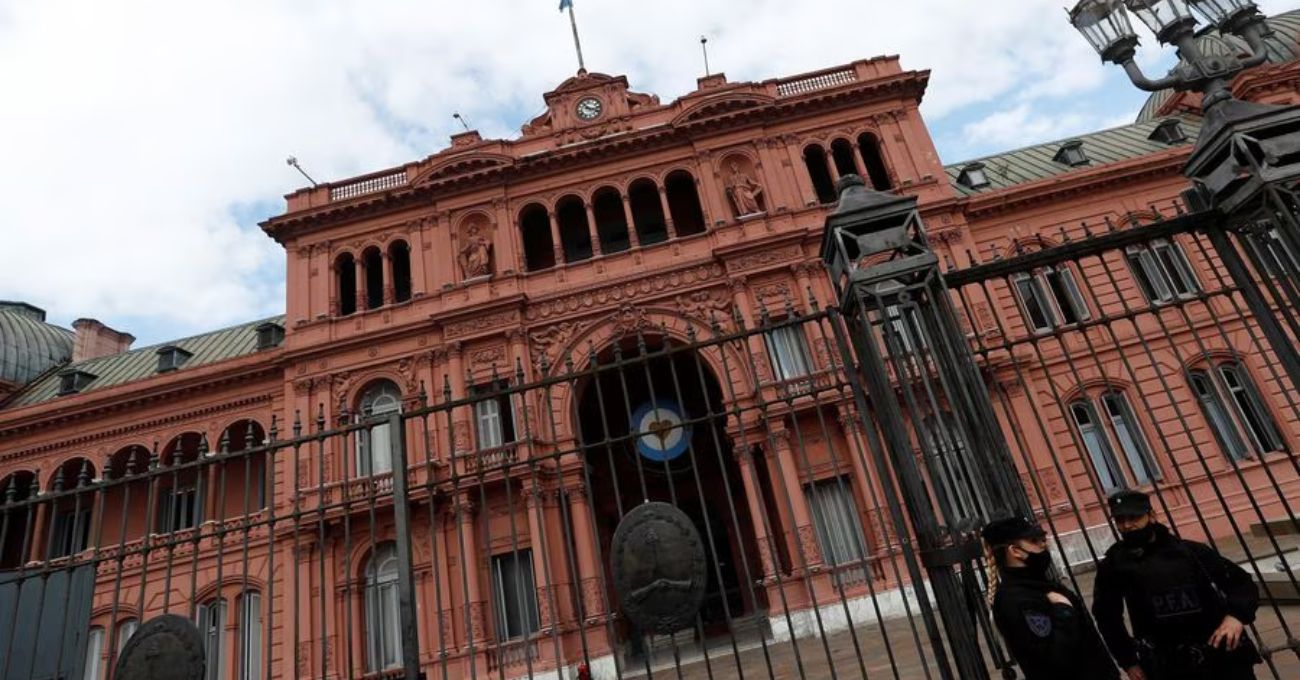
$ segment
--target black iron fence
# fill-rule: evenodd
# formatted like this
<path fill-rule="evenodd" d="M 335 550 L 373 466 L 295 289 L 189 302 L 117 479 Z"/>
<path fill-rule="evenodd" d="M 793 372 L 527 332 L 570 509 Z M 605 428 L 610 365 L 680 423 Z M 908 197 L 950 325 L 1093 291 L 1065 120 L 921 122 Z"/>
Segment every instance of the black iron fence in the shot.
<path fill-rule="evenodd" d="M 1265 599 L 1251 631 L 1266 652 L 1268 677 L 1294 677 L 1297 593 L 1300 397 L 1274 342 L 1295 339 L 1297 309 L 1285 293 L 1300 277 L 1295 254 L 1264 230 L 1238 240 L 1191 216 L 1162 220 L 1155 214 L 1134 223 L 1079 226 L 1021 241 L 972 268 L 888 281 L 846 312 L 788 286 L 758 314 L 704 299 L 688 311 L 626 306 L 579 343 L 534 336 L 539 361 L 526 369 L 518 360 L 471 372 L 450 361 L 444 384 L 408 389 L 382 380 L 363 387 L 358 400 L 260 426 L 249 422 L 215 443 L 196 435 L 62 465 L 48 481 L 22 471 L 7 476 L 0 491 L 0 678 L 109 678 L 137 624 L 168 612 L 194 621 L 206 649 L 208 680 L 290 677 L 865 677 L 919 678 L 984 677 L 1009 665 L 984 605 L 985 575 L 974 533 L 994 509 L 1032 509 L 1049 527 L 1063 576 L 1088 598 L 1094 565 L 1115 538 L 1102 499 L 1119 487 L 1151 489 L 1162 519 L 1183 536 L 1208 542 L 1249 569 Z M 649 500 L 670 504 L 688 517 L 704 548 L 702 604 L 688 626 L 669 634 L 638 630 L 627 608 L 642 605 L 615 590 L 611 542 L 623 516 Z M 1224 262 L 1228 246 L 1244 248 L 1248 258 Z"/>

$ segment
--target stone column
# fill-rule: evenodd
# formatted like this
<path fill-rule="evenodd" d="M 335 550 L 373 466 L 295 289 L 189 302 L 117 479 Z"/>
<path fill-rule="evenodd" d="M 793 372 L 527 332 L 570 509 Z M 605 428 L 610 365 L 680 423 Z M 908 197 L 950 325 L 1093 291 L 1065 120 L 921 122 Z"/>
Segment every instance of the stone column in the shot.
<path fill-rule="evenodd" d="M 392 305 L 395 301 L 395 280 L 392 259 L 388 250 L 384 250 L 381 254 L 383 271 L 383 301 L 384 305 Z"/>
<path fill-rule="evenodd" d="M 838 420 L 847 443 L 846 455 L 850 459 L 854 482 L 868 508 L 868 517 L 863 518 L 864 533 L 874 544 L 867 547 L 869 553 L 886 549 L 888 545 L 888 518 L 886 509 L 872 503 L 880 497 L 880 493 L 874 489 L 872 477 L 866 466 L 867 449 L 856 408 L 848 404 L 842 404 L 837 407 Z"/>
<path fill-rule="evenodd" d="M 433 217 L 422 217 L 408 222 L 407 226 L 411 283 L 411 295 L 412 299 L 423 297 L 429 288 L 431 282 L 426 279 L 426 252 L 432 252 L 424 247 L 428 237 L 426 231 L 433 221 Z"/>
<path fill-rule="evenodd" d="M 629 236 L 630 248 L 637 248 L 640 246 L 639 239 L 636 229 L 633 213 L 630 206 L 630 198 L 625 194 L 620 195 L 622 202 Z"/>
<path fill-rule="evenodd" d="M 555 265 L 559 266 L 565 263 L 563 244 L 559 228 L 554 211 L 548 208 L 547 211 L 548 219 L 552 237 Z"/>
<path fill-rule="evenodd" d="M 452 399 L 457 400 L 465 398 L 469 392 L 463 364 L 463 345 L 459 342 L 454 341 L 447 344 L 448 360 L 448 375 L 451 388 Z M 466 417 L 466 407 L 460 407 L 452 410 L 450 414 L 453 438 L 453 455 L 458 456 L 467 453 L 471 447 L 470 427 L 471 423 Z"/>
<path fill-rule="evenodd" d="M 354 260 L 355 275 L 354 280 L 356 292 L 355 293 L 355 306 L 357 313 L 368 309 L 366 290 L 366 269 L 364 266 L 362 257 L 359 254 Z"/>
<path fill-rule="evenodd" d="M 553 605 L 558 604 L 554 570 L 545 535 L 545 520 L 543 516 L 544 498 L 547 491 L 534 486 L 524 491 L 528 519 L 531 553 L 540 629 L 543 633 L 547 633 L 557 622 Z"/>
<path fill-rule="evenodd" d="M 792 559 L 798 567 L 812 567 L 821 564 L 822 560 L 818 546 L 806 496 L 803 487 L 798 466 L 791 448 L 790 433 L 787 429 L 775 429 L 769 433 L 768 441 L 773 448 L 772 462 L 775 466 L 771 469 L 774 485 L 782 488 L 789 503 L 788 511 L 792 522 L 793 530 L 789 538 Z M 800 553 L 805 563 L 800 565 Z"/>
<path fill-rule="evenodd" d="M 835 355 L 828 342 L 820 321 L 813 320 L 802 324 L 807 332 L 807 338 L 813 356 L 814 370 L 824 370 L 830 367 L 835 362 Z M 791 271 L 795 276 L 798 289 L 793 296 L 816 294 L 812 287 L 812 276 L 817 271 L 818 265 L 807 263 L 799 263 L 791 266 Z M 811 309 L 811 300 L 806 300 L 805 308 Z"/>
<path fill-rule="evenodd" d="M 666 193 L 666 188 L 662 186 L 657 186 L 663 213 L 670 239 L 678 237 Z"/>
<path fill-rule="evenodd" d="M 766 512 L 757 476 L 758 472 L 754 465 L 750 449 L 752 445 L 748 437 L 733 436 L 733 452 L 743 484 L 747 503 L 759 554 L 761 573 L 755 575 L 751 570 L 751 576 L 758 580 L 766 580 L 775 576 L 776 570 L 774 558 L 774 548 L 771 544 L 764 517 Z"/>
<path fill-rule="evenodd" d="M 605 592 L 601 567 L 596 556 L 599 538 L 592 523 L 592 515 L 586 488 L 579 482 L 567 488 L 570 516 L 573 527 L 573 540 L 578 571 L 577 584 L 582 605 L 582 620 L 585 622 L 600 618 L 606 610 L 605 603 Z"/>
<path fill-rule="evenodd" d="M 584 201 L 584 206 L 592 249 L 593 257 L 604 253 L 600 245 L 598 229 L 594 214 L 593 205 L 588 201 Z"/>
<path fill-rule="evenodd" d="M 487 639 L 486 628 L 485 605 L 479 581 L 479 550 L 475 520 L 477 508 L 466 492 L 461 492 L 454 509 L 456 525 L 456 539 L 461 568 L 460 573 L 453 576 L 460 578 L 464 588 L 463 615 L 463 630 L 467 636 L 466 641 L 472 641 L 477 644 Z"/>

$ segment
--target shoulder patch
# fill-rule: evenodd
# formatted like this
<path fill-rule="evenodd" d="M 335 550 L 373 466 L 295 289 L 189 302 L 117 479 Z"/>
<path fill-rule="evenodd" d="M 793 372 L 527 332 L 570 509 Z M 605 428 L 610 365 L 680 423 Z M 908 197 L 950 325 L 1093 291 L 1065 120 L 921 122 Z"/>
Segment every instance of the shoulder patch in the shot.
<path fill-rule="evenodd" d="M 1042 638 L 1048 638 L 1052 633 L 1053 628 L 1051 616 L 1040 611 L 1026 610 L 1024 613 L 1024 618 L 1027 626 L 1031 633 L 1037 637 Z"/>

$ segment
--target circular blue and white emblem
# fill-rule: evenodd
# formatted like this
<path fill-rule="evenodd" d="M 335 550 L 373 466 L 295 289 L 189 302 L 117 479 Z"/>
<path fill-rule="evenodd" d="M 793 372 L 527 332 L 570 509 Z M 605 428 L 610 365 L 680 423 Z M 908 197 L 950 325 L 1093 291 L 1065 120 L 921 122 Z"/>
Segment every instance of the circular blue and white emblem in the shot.
<path fill-rule="evenodd" d="M 647 459 L 658 462 L 671 461 L 681 456 L 687 449 L 691 435 L 691 428 L 689 424 L 684 424 L 685 418 L 681 407 L 675 401 L 660 399 L 646 402 L 634 410 L 631 419 L 631 431 L 637 435 L 635 440 L 638 453 Z"/>

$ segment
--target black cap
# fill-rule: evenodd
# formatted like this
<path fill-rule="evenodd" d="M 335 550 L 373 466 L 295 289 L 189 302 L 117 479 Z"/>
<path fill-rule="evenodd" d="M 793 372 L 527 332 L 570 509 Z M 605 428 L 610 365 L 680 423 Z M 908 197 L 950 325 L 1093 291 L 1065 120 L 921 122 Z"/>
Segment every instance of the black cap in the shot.
<path fill-rule="evenodd" d="M 982 529 L 982 538 L 991 546 L 998 546 L 1009 545 L 1015 541 L 1027 539 L 1032 540 L 1044 538 L 1046 534 L 1042 528 L 1036 523 L 1023 517 L 1011 517 L 991 521 Z"/>
<path fill-rule="evenodd" d="M 1140 517 L 1148 514 L 1153 510 L 1148 494 L 1138 490 L 1127 489 L 1116 492 L 1108 498 L 1108 506 L 1112 517 L 1121 518 L 1129 518 Z"/>

